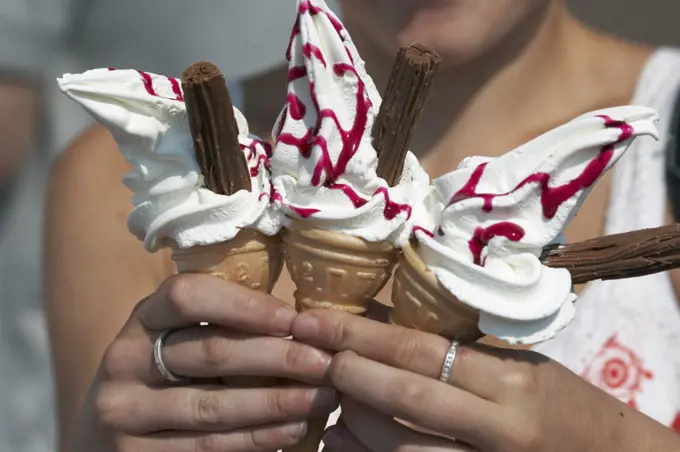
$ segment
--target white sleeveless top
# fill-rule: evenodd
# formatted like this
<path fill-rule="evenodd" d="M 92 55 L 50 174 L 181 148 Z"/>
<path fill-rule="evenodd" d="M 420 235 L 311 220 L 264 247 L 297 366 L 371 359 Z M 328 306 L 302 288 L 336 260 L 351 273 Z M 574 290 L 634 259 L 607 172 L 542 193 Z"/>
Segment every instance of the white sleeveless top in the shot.
<path fill-rule="evenodd" d="M 589 283 L 577 301 L 577 312 L 573 323 L 551 341 L 539 345 L 535 350 L 563 364 L 596 386 L 643 412 L 659 422 L 680 432 L 680 303 L 677 299 L 668 272 L 624 280 Z M 605 234 L 611 234 L 664 225 L 666 216 L 665 154 L 671 132 L 675 101 L 680 83 L 680 50 L 661 48 L 652 55 L 642 73 L 632 103 L 652 107 L 660 113 L 660 140 L 638 139 L 614 168 L 612 192 L 606 219 Z"/>

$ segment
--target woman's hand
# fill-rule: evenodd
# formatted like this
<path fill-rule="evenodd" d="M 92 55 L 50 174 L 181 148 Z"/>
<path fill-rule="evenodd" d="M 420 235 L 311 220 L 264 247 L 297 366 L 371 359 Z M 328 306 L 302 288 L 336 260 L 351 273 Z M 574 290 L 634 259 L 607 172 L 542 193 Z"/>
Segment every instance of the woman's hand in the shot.
<path fill-rule="evenodd" d="M 205 451 L 272 451 L 295 444 L 305 433 L 305 418 L 330 413 L 337 407 L 337 395 L 333 389 L 322 387 L 331 358 L 313 347 L 288 340 L 296 312 L 285 303 L 272 297 L 206 275 L 179 275 L 168 280 L 154 293 L 139 304 L 124 328 L 106 352 L 75 432 L 72 450 L 85 452 L 98 451 L 192 452 Z M 219 376 L 275 376 L 298 381 L 299 385 L 290 384 L 264 388 L 227 387 L 217 384 Z M 162 360 L 173 374 L 190 378 L 190 384 L 173 385 L 162 376 L 153 360 L 153 345 L 159 334 L 168 329 L 175 331 L 167 339 L 162 349 Z M 203 322 L 210 323 L 209 327 L 197 326 Z"/>
<path fill-rule="evenodd" d="M 517 452 L 627 451 L 674 450 L 680 446 L 680 438 L 669 430 L 594 387 L 562 366 L 535 352 L 499 349 L 481 345 L 458 347 L 449 382 L 439 382 L 443 363 L 451 344 L 438 336 L 331 311 L 313 311 L 298 316 L 293 327 L 294 338 L 321 348 L 340 352 L 333 360 L 329 373 L 332 383 L 343 395 L 343 424 L 327 431 L 327 447 L 334 452 L 357 450 L 376 452 L 399 451 L 450 451 Z"/>

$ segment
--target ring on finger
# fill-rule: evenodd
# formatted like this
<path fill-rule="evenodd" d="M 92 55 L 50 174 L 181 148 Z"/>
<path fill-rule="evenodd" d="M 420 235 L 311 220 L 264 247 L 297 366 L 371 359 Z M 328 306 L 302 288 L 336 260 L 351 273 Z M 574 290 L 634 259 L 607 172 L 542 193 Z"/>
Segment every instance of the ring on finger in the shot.
<path fill-rule="evenodd" d="M 453 340 L 449 348 L 443 363 L 440 375 L 440 381 L 448 384 L 449 383 L 455 359 L 457 353 L 457 349 L 459 345 L 459 341 Z"/>
<path fill-rule="evenodd" d="M 179 376 L 173 373 L 166 365 L 163 358 L 163 348 L 165 341 L 169 335 L 177 331 L 173 329 L 168 329 L 161 332 L 156 339 L 153 348 L 153 357 L 157 368 L 161 375 L 169 382 L 175 384 L 185 383 L 189 380 L 188 378 Z"/>

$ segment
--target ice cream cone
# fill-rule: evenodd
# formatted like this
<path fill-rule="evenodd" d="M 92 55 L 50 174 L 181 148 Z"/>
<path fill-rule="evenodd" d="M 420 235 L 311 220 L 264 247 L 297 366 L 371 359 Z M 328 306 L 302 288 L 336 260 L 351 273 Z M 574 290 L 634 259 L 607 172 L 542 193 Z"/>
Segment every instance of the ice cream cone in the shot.
<path fill-rule="evenodd" d="M 282 270 L 283 264 L 283 247 L 279 236 L 269 237 L 255 230 L 244 229 L 230 241 L 213 245 L 195 247 L 184 250 L 173 250 L 172 257 L 179 273 L 198 273 L 207 274 L 259 291 L 270 293 Z M 247 387 L 259 387 L 275 384 L 278 380 L 272 377 L 238 376 L 219 379 L 222 383 L 234 386 Z"/>
<path fill-rule="evenodd" d="M 314 228 L 302 221 L 295 220 L 283 235 L 286 251 L 286 264 L 297 289 L 294 294 L 298 311 L 320 308 L 340 310 L 355 314 L 363 314 L 366 310 L 368 302 L 381 290 L 389 279 L 393 268 L 397 261 L 398 251 L 390 242 L 369 242 L 359 238 L 340 233 Z"/>
<path fill-rule="evenodd" d="M 464 343 L 472 343 L 483 336 L 478 327 L 479 312 L 462 303 L 441 285 L 434 274 L 428 270 L 416 251 L 415 244 L 411 243 L 403 248 L 398 267 L 395 273 L 392 294 L 392 300 L 394 308 L 390 314 L 390 322 L 402 326 L 440 335 L 444 337 Z"/>
<path fill-rule="evenodd" d="M 387 283 L 398 258 L 398 251 L 390 242 L 369 242 L 359 238 L 340 233 L 317 229 L 301 221 L 295 220 L 284 233 L 283 237 L 286 249 L 286 264 L 297 289 L 295 293 L 296 306 L 299 312 L 315 308 L 334 309 L 360 315 L 366 311 L 368 304 Z M 327 417 L 319 417 L 308 420 L 307 434 L 302 442 L 290 448 L 285 449 L 285 452 L 317 452 L 327 423 Z"/>

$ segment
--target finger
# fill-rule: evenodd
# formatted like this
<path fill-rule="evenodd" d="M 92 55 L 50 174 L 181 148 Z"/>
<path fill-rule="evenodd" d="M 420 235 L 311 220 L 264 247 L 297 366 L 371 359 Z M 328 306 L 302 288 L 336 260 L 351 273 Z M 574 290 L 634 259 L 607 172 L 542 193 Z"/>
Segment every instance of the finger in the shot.
<path fill-rule="evenodd" d="M 499 405 L 476 396 L 466 391 L 411 372 L 391 367 L 359 356 L 351 352 L 343 352 L 335 356 L 328 372 L 333 385 L 342 393 L 358 400 L 390 416 L 413 423 L 446 436 L 455 438 L 470 444 L 478 444 L 479 439 L 486 435 L 497 436 L 503 432 L 503 414 Z"/>
<path fill-rule="evenodd" d="M 169 432 L 143 437 L 126 437 L 119 441 L 118 449 L 126 451 L 167 452 L 227 451 L 234 452 L 269 452 L 289 447 L 296 444 L 303 438 L 306 431 L 306 426 L 304 422 L 257 427 L 252 429 L 222 433 L 188 432 Z"/>
<path fill-rule="evenodd" d="M 145 300 L 136 312 L 141 325 L 150 330 L 160 331 L 168 329 L 182 328 L 199 324 L 203 322 L 252 333 L 282 336 L 288 336 L 296 313 L 290 305 L 265 293 L 255 291 L 208 275 L 196 274 L 185 274 L 174 276 L 166 280 L 157 291 Z"/>
<path fill-rule="evenodd" d="M 175 375 L 180 377 L 199 378 L 212 378 L 237 376 L 281 377 L 314 385 L 324 385 L 327 381 L 327 370 L 330 364 L 330 355 L 305 344 L 281 338 L 265 336 L 254 336 L 213 327 L 195 327 L 173 332 L 166 339 L 162 351 L 162 358 L 166 368 Z M 165 377 L 160 373 L 153 357 L 153 339 L 136 336 L 120 338 L 109 347 L 103 358 L 103 368 L 107 375 L 117 380 L 140 381 L 150 385 L 168 385 Z"/>
<path fill-rule="evenodd" d="M 473 449 L 448 439 L 417 432 L 399 423 L 392 418 L 381 413 L 368 406 L 349 398 L 344 398 L 342 404 L 342 410 L 345 421 L 346 428 L 343 433 L 349 434 L 355 438 L 355 442 L 365 445 L 372 452 L 389 452 L 397 450 L 401 452 L 471 452 Z"/>
<path fill-rule="evenodd" d="M 97 401 L 98 413 L 103 423 L 115 431 L 119 431 L 132 435 L 144 435 L 155 432 L 170 431 L 223 432 L 258 425 L 286 422 L 303 421 L 311 417 L 328 415 L 337 409 L 339 398 L 335 390 L 331 388 L 291 387 L 248 388 L 226 388 L 222 386 L 151 388 L 131 384 L 114 386 L 110 389 L 102 388 Z"/>
<path fill-rule="evenodd" d="M 439 380 L 445 358 L 451 346 L 451 342 L 439 336 L 394 325 L 384 324 L 363 318 L 329 310 L 315 310 L 300 315 L 293 323 L 293 334 L 295 339 L 321 348 L 340 352 L 350 350 L 366 358 L 428 377 L 432 379 Z M 499 380 L 509 369 L 501 351 L 487 347 L 476 346 L 458 346 L 449 383 L 488 400 L 497 400 L 503 390 Z"/>
<path fill-rule="evenodd" d="M 252 375 L 271 377 L 282 377 L 317 385 L 323 384 L 331 359 L 330 355 L 305 344 L 281 338 L 256 336 L 210 327 L 200 327 L 177 331 L 169 336 L 163 349 L 163 359 L 169 370 L 178 375 L 196 378 L 212 378 L 216 377 Z M 164 379 L 153 364 L 151 371 L 156 377 L 158 383 L 164 383 Z"/>

